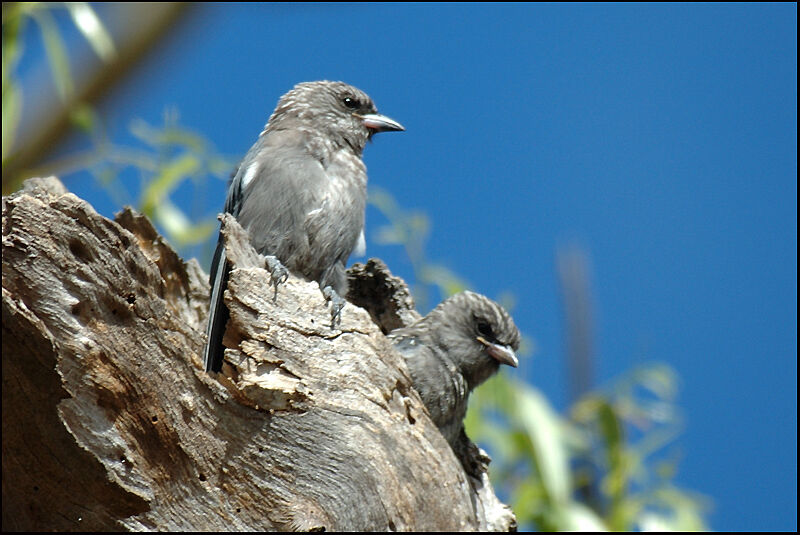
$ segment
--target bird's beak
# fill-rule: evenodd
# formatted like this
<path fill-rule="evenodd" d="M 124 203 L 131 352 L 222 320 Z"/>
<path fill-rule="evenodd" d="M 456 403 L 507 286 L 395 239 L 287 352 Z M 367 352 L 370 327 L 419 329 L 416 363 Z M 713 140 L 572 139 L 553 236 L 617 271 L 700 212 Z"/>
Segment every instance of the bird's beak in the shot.
<path fill-rule="evenodd" d="M 393 131 L 405 131 L 404 127 L 399 123 L 388 117 L 378 114 L 365 114 L 367 115 L 353 114 L 357 117 L 361 118 L 365 126 L 374 133 Z"/>
<path fill-rule="evenodd" d="M 486 346 L 488 354 L 493 358 L 502 364 L 506 364 L 513 367 L 518 367 L 518 360 L 513 350 L 508 346 L 492 343 L 480 336 L 476 339 Z"/>

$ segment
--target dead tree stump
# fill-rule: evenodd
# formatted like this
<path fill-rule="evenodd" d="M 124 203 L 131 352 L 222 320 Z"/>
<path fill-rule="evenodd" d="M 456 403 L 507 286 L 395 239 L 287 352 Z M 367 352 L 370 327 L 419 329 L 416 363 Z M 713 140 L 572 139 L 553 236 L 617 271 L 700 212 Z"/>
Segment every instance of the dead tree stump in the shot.
<path fill-rule="evenodd" d="M 208 301 L 207 277 L 195 260 L 183 261 L 158 234 L 146 218 L 127 209 L 111 222 L 52 178 L 29 181 L 24 190 L 3 199 L 2 308 L 2 526 L 4 530 L 398 530 L 507 530 L 515 527 L 513 513 L 497 501 L 485 475 L 481 481 L 467 477 L 413 389 L 402 359 L 384 334 L 418 317 L 405 284 L 375 260 L 350 272 L 353 302 L 344 308 L 340 329 L 330 329 L 328 310 L 317 284 L 291 277 L 274 299 L 262 258 L 252 249 L 242 228 L 229 216 L 222 218 L 232 269 L 226 300 L 232 314 L 225 337 L 226 355 L 222 373 L 212 376 L 200 369 Z"/>

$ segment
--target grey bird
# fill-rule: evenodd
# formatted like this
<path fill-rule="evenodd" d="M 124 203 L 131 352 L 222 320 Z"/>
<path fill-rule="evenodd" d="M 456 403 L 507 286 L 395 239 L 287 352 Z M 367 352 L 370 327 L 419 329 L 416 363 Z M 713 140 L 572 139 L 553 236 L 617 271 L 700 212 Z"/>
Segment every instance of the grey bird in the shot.
<path fill-rule="evenodd" d="M 471 292 L 463 292 L 446 299 L 426 316 L 410 326 L 393 331 L 388 335 L 405 359 L 415 389 L 420 395 L 433 421 L 446 439 L 468 473 L 476 476 L 489 459 L 467 438 L 463 424 L 470 392 L 499 370 L 501 364 L 517 367 L 519 362 L 514 352 L 519 348 L 520 334 L 511 317 L 503 307 L 485 296 Z"/>
<path fill-rule="evenodd" d="M 360 90 L 342 82 L 319 81 L 298 84 L 281 98 L 263 130 L 240 164 L 229 186 L 224 210 L 234 216 L 249 234 L 252 246 L 265 256 L 277 297 L 278 286 L 288 275 L 286 269 L 309 280 L 318 282 L 326 300 L 331 302 L 332 328 L 337 323 L 347 290 L 345 264 L 351 253 L 364 245 L 364 222 L 367 176 L 361 152 L 375 133 L 404 130 L 403 126 L 388 117 L 379 114 L 370 97 Z M 210 275 L 211 297 L 204 362 L 206 371 L 221 370 L 224 348 L 221 340 L 230 314 L 222 298 L 230 275 L 221 235 L 212 262 Z"/>

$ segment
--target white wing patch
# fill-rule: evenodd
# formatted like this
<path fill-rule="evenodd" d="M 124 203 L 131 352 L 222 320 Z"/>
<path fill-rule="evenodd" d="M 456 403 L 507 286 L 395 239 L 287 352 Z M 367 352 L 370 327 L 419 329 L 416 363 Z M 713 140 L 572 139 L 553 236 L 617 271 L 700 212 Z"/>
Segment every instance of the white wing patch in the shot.
<path fill-rule="evenodd" d="M 259 170 L 259 163 L 253 163 L 247 170 L 245 174 L 242 179 L 242 184 L 241 188 L 242 190 L 246 189 L 248 185 L 256 175 Z"/>

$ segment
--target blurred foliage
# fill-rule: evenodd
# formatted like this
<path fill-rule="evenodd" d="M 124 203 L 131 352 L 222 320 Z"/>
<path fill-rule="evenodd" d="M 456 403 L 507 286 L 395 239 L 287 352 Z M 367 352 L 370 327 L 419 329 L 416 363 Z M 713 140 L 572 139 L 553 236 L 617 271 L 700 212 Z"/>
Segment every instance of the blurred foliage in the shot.
<path fill-rule="evenodd" d="M 705 515 L 711 505 L 705 497 L 677 488 L 671 481 L 677 472 L 678 456 L 658 457 L 678 435 L 681 427 L 674 400 L 676 378 L 670 368 L 662 364 L 648 364 L 628 372 L 610 387 L 586 394 L 561 417 L 537 389 L 499 374 L 474 392 L 467 420 L 468 435 L 489 449 L 494 457 L 489 471 L 499 492 L 508 497 L 521 525 L 548 531 L 706 530 Z"/>
<path fill-rule="evenodd" d="M 676 400 L 677 378 L 668 365 L 650 364 L 629 371 L 608 387 L 584 394 L 561 416 L 537 388 L 499 374 L 474 392 L 466 423 L 470 438 L 488 448 L 494 459 L 489 471 L 500 495 L 508 497 L 522 527 L 543 530 L 706 530 L 704 516 L 710 505 L 705 497 L 677 488 L 673 483 L 679 458 L 670 448 L 682 427 Z M 118 205 L 132 204 L 152 219 L 179 250 L 186 254 L 186 246 L 208 242 L 218 225 L 212 215 L 197 222 L 171 201 L 170 194 L 190 182 L 199 196 L 209 176 L 227 178 L 235 163 L 218 155 L 202 136 L 179 127 L 176 112 L 166 113 L 164 125 L 157 127 L 135 120 L 129 130 L 142 146 L 133 147 L 114 144 L 105 133 L 102 122 L 91 106 L 79 105 L 72 114 L 73 125 L 90 137 L 92 147 L 83 153 L 70 156 L 49 166 L 58 175 L 87 169 Z M 67 9 L 74 23 L 102 59 L 114 55 L 114 44 L 89 4 L 3 3 L 3 167 L 19 124 L 22 95 L 14 73 L 21 54 L 20 36 L 27 21 L 35 21 L 39 26 L 59 97 L 66 100 L 73 89 L 67 51 L 51 16 L 54 9 Z M 372 237 L 379 243 L 402 246 L 411 262 L 416 280 L 412 288 L 420 309 L 428 310 L 434 293 L 443 298 L 469 288 L 469 284 L 446 266 L 429 261 L 425 248 L 431 225 L 425 214 L 400 208 L 390 193 L 372 187 L 369 200 L 388 220 Z M 139 175 L 139 196 L 127 192 L 119 175 L 132 169 Z M 512 311 L 515 299 L 509 292 L 496 299 Z M 520 353 L 526 355 L 534 344 L 525 336 Z"/>
<path fill-rule="evenodd" d="M 189 246 L 206 243 L 217 228 L 215 215 L 207 215 L 198 223 L 171 200 L 170 195 L 187 182 L 193 185 L 196 197 L 202 195 L 209 175 L 226 179 L 234 165 L 233 161 L 218 154 L 205 138 L 179 126 L 177 112 L 166 111 L 163 126 L 154 127 L 141 120 L 132 121 L 129 131 L 142 145 L 133 146 L 115 144 L 109 139 L 101 119 L 92 107 L 84 103 L 77 103 L 70 106 L 70 118 L 73 128 L 86 134 L 91 144 L 89 149 L 40 166 L 40 174 L 62 175 L 81 170 L 87 170 L 117 206 L 132 205 L 149 217 L 166 237 L 184 254 Z M 89 3 L 3 3 L 3 168 L 12 151 L 21 115 L 23 96 L 16 75 L 16 68 L 22 53 L 22 33 L 27 24 L 34 22 L 38 26 L 58 97 L 65 103 L 73 97 L 75 84 L 71 73 L 69 52 L 55 19 L 55 12 L 65 10 L 75 27 L 86 39 L 95 53 L 104 61 L 110 61 L 116 53 L 112 38 Z M 137 194 L 127 191 L 121 176 L 129 171 L 138 177 Z"/>
<path fill-rule="evenodd" d="M 204 194 L 209 175 L 225 181 L 235 167 L 234 160 L 219 155 L 206 139 L 178 125 L 176 112 L 166 112 L 163 125 L 155 127 L 141 120 L 133 120 L 129 128 L 130 133 L 143 144 L 143 148 L 117 145 L 108 140 L 95 117 L 86 123 L 85 130 L 94 141 L 93 146 L 83 157 L 71 158 L 71 165 L 85 166 L 118 206 L 131 205 L 149 217 L 181 254 L 187 254 L 190 246 L 205 245 L 217 230 L 216 214 L 201 216 L 190 216 L 170 198 L 174 192 L 188 183 L 193 189 L 195 201 L 199 201 Z M 127 191 L 119 177 L 132 169 L 138 176 L 138 195 Z"/>
<path fill-rule="evenodd" d="M 68 3 L 10 2 L 2 5 L 2 18 L 3 47 L 2 56 L 2 155 L 4 166 L 15 141 L 23 104 L 22 93 L 16 77 L 16 70 L 23 51 L 23 41 L 21 37 L 27 25 L 32 22 L 38 26 L 45 52 L 47 56 L 58 96 L 63 103 L 67 101 L 74 95 L 74 82 L 71 72 L 68 50 L 54 17 L 54 11 L 65 10 L 69 15 L 75 27 L 85 38 L 96 54 L 105 61 L 111 60 L 116 53 L 112 39 L 90 4 L 83 2 Z"/>

